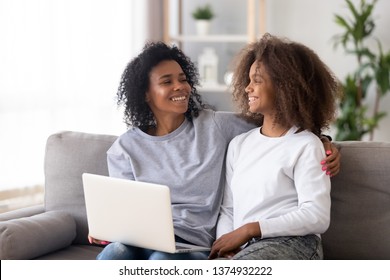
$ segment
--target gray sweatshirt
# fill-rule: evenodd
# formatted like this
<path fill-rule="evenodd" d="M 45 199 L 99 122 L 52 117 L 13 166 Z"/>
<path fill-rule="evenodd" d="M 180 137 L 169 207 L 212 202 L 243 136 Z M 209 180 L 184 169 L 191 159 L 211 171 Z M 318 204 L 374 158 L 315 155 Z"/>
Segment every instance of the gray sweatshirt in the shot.
<path fill-rule="evenodd" d="M 215 238 L 215 229 L 222 199 L 225 173 L 225 157 L 228 144 L 233 137 L 254 128 L 253 124 L 248 123 L 231 112 L 216 112 L 209 110 L 204 110 L 191 122 L 186 119 L 180 127 L 168 135 L 162 136 L 151 136 L 136 128 L 132 128 L 118 138 L 107 153 L 108 166 L 110 176 L 166 185 L 170 187 L 174 227 L 176 235 L 194 244 L 204 246 L 210 246 Z"/>

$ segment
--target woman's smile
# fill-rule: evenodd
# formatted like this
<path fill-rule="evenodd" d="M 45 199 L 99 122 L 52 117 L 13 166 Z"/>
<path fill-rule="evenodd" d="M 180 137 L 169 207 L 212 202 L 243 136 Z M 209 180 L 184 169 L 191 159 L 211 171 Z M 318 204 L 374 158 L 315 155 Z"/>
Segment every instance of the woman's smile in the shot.
<path fill-rule="evenodd" d="M 187 95 L 182 95 L 184 96 L 178 96 L 172 97 L 169 99 L 175 102 L 182 102 L 187 100 Z"/>

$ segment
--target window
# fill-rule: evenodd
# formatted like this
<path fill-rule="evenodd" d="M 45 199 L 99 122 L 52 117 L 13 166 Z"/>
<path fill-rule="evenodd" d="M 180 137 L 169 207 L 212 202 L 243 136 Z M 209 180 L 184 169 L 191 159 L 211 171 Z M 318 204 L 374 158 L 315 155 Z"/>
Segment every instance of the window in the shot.
<path fill-rule="evenodd" d="M 115 96 L 121 75 L 128 62 L 141 48 L 151 33 L 146 23 L 149 1 L 107 0 L 0 0 L 0 132 L 0 191 L 7 189 L 43 185 L 44 181 L 43 172 L 44 149 L 48 135 L 61 130 L 70 130 L 117 135 L 124 132 L 126 128 L 122 121 L 122 114 L 116 107 Z"/>

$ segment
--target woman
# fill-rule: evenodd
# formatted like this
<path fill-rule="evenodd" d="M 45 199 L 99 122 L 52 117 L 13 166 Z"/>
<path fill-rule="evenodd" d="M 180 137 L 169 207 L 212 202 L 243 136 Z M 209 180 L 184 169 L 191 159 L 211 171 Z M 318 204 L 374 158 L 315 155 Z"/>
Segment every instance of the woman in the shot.
<path fill-rule="evenodd" d="M 323 129 L 327 128 L 335 114 L 335 99 L 339 91 L 339 83 L 332 73 L 313 51 L 303 45 L 285 40 L 266 34 L 260 41 L 252 44 L 242 52 L 242 56 L 235 72 L 234 84 L 235 88 L 234 94 L 244 114 L 263 119 L 263 125 L 234 138 L 229 146 L 226 161 L 226 188 L 217 233 L 218 238 L 213 245 L 209 258 L 222 257 L 237 259 L 323 259 L 320 235 L 328 228 L 330 219 L 330 178 L 321 171 L 318 163 L 325 154 L 324 148 L 318 137 Z"/>
<path fill-rule="evenodd" d="M 254 125 L 231 113 L 210 111 L 206 108 L 197 92 L 198 74 L 196 67 L 177 47 L 171 47 L 161 42 L 147 44 L 141 53 L 129 63 L 123 74 L 118 93 L 118 103 L 125 106 L 125 122 L 130 128 L 126 133 L 120 136 L 107 153 L 110 176 L 168 185 L 170 187 L 175 234 L 178 241 L 204 246 L 211 246 L 215 236 L 216 223 L 222 198 L 224 166 L 224 161 L 227 145 L 233 137 L 251 129 Z M 102 259 L 207 259 L 207 253 L 170 254 L 143 249 L 112 242 L 107 246 L 97 258 Z M 333 154 L 325 159 L 329 172 L 337 174 L 339 166 L 338 150 L 328 145 Z M 92 242 L 101 244 L 101 241 L 91 238 Z"/>

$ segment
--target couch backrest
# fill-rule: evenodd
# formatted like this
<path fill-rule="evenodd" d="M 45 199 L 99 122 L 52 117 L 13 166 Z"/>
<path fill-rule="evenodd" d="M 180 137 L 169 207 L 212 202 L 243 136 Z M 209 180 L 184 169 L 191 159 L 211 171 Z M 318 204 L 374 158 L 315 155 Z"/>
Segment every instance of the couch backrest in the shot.
<path fill-rule="evenodd" d="M 47 141 L 46 148 L 44 169 L 45 175 L 45 211 L 58 210 L 63 210 L 68 212 L 74 217 L 77 227 L 77 235 L 74 241 L 77 244 L 87 244 L 88 226 L 87 222 L 83 189 L 81 175 L 85 172 L 104 175 L 108 175 L 106 152 L 117 137 L 110 135 L 101 135 L 67 131 L 69 132 L 61 132 L 50 136 Z"/>
<path fill-rule="evenodd" d="M 336 142 L 341 152 L 341 172 L 336 176 L 332 178 L 332 191 L 331 222 L 328 231 L 323 235 L 324 255 L 326 259 L 390 259 L 390 143 L 368 142 Z M 63 210 L 69 212 L 75 219 L 77 226 L 77 236 L 74 243 L 87 244 L 88 227 L 87 223 L 81 175 L 85 172 L 107 175 L 106 151 L 118 137 L 110 135 L 102 135 L 74 132 L 62 132 L 50 136 L 47 142 L 45 161 L 45 207 L 47 211 L 54 210 Z"/>
<path fill-rule="evenodd" d="M 336 142 L 340 149 L 341 155 L 341 172 L 332 179 L 332 186 L 331 195 L 332 199 L 331 214 L 331 222 L 328 231 L 323 235 L 324 255 L 326 259 L 390 259 L 390 143 L 349 141 L 351 142 Z"/>

